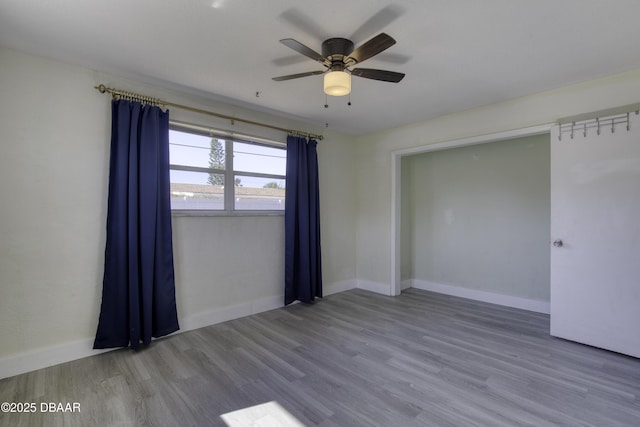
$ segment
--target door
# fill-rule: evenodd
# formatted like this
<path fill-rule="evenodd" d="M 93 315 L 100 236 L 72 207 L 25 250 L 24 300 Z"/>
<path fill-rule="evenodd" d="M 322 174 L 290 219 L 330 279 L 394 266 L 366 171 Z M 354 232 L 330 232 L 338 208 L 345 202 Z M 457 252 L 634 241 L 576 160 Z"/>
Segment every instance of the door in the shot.
<path fill-rule="evenodd" d="M 558 140 L 559 126 L 553 128 L 551 134 L 551 285 L 550 291 L 551 335 L 634 356 L 640 358 L 640 117 L 633 113 L 629 117 L 630 131 L 624 123 L 614 125 L 612 133 L 610 121 L 600 119 L 600 136 L 595 127 L 597 122 L 593 121 L 584 136 L 584 126 L 579 124 L 574 127 L 574 137 L 563 131 L 562 140 Z"/>

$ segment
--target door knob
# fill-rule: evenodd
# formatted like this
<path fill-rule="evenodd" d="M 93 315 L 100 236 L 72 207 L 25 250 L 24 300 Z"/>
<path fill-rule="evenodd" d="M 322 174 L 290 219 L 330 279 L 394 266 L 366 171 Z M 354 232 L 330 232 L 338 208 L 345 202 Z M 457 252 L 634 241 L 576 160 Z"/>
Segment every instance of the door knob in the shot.
<path fill-rule="evenodd" d="M 553 242 L 553 246 L 558 248 L 563 247 L 563 241 L 560 239 L 558 239 Z"/>

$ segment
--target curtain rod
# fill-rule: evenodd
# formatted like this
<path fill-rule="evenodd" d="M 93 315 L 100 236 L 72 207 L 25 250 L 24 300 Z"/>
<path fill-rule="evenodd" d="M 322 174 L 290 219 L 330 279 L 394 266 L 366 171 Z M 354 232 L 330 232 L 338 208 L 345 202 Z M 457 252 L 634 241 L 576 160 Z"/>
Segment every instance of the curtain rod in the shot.
<path fill-rule="evenodd" d="M 284 132 L 293 135 L 306 137 L 319 140 L 324 140 L 323 135 L 314 134 L 305 132 L 287 129 L 267 124 L 226 115 L 205 110 L 159 99 L 127 91 L 107 87 L 103 84 L 94 87 L 101 93 L 109 93 L 115 98 L 119 97 L 134 100 L 145 103 L 166 106 L 171 106 L 176 108 L 229 120 L 233 123 L 235 121 L 272 129 Z"/>

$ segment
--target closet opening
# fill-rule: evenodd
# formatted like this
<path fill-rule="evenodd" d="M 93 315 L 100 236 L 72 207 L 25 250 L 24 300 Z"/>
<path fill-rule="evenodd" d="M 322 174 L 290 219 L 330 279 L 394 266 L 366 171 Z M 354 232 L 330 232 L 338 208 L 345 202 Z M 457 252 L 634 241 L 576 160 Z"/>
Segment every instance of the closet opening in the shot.
<path fill-rule="evenodd" d="M 549 313 L 549 170 L 550 124 L 399 150 L 392 153 L 391 295 L 399 295 L 404 288 L 412 287 L 541 312 Z"/>

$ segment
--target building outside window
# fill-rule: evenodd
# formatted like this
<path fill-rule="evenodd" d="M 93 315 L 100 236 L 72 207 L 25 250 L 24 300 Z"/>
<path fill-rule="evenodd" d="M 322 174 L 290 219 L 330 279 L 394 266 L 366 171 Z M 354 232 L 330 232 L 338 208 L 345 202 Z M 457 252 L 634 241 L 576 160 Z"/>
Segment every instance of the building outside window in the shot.
<path fill-rule="evenodd" d="M 216 134 L 209 130 L 172 124 L 169 135 L 170 157 L 171 204 L 173 211 L 193 211 L 230 212 L 253 211 L 276 212 L 284 210 L 286 161 L 286 149 L 284 143 L 258 141 L 243 137 L 242 139 Z"/>

